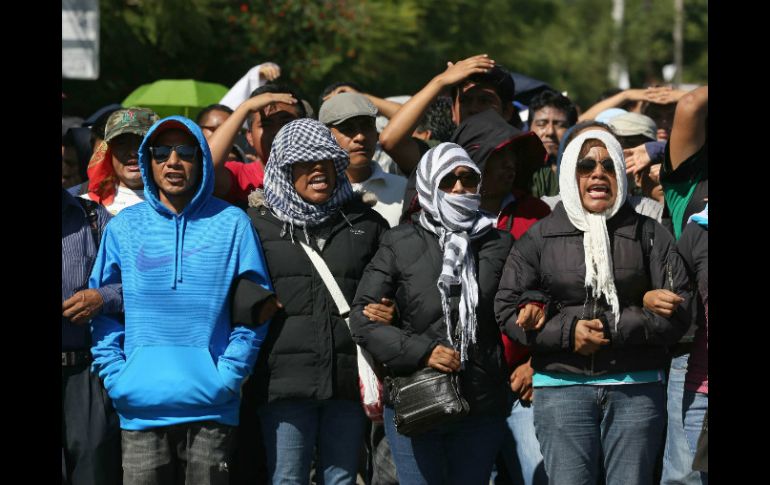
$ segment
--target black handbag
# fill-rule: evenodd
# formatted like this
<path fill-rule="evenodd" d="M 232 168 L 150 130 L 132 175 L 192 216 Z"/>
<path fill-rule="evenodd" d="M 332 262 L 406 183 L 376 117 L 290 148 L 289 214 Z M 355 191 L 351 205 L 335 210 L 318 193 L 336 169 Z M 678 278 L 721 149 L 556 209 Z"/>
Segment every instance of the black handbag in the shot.
<path fill-rule="evenodd" d="M 460 393 L 457 373 L 446 374 L 430 367 L 426 367 L 407 377 L 398 377 L 390 379 L 390 399 L 395 412 L 394 421 L 396 429 L 399 433 L 411 437 L 455 420 L 468 414 L 470 406 Z"/>
<path fill-rule="evenodd" d="M 394 421 L 396 429 L 399 433 L 411 437 L 453 421 L 467 415 L 469 411 L 469 406 L 466 400 L 461 396 L 457 373 L 444 373 L 431 367 L 425 367 L 406 377 L 386 378 L 386 383 L 389 390 L 390 401 L 394 409 Z M 452 309 L 452 321 L 456 321 L 457 310 L 459 303 L 459 296 L 453 296 L 449 298 Z M 455 340 L 459 340 L 457 334 Z"/>

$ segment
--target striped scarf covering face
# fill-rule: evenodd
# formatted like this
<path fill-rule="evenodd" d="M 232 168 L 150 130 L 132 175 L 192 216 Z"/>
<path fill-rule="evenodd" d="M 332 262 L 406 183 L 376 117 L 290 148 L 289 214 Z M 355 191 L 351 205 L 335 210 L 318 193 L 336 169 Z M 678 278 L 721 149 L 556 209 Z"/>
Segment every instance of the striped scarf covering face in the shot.
<path fill-rule="evenodd" d="M 494 225 L 494 220 L 480 211 L 480 183 L 475 194 L 451 194 L 438 189 L 442 178 L 459 166 L 467 167 L 481 175 L 480 171 L 464 150 L 458 145 L 451 143 L 442 143 L 425 153 L 417 168 L 417 185 L 418 199 L 423 210 L 419 220 L 421 226 L 437 235 L 443 252 L 442 269 L 437 284 L 441 299 L 447 330 L 448 341 L 461 353 L 461 362 L 466 362 L 468 345 L 476 342 L 478 287 L 475 259 L 469 248 L 470 242 L 488 232 Z M 459 308 L 459 324 L 460 342 L 455 342 L 451 329 L 451 310 L 449 304 L 450 286 L 461 284 L 461 296 Z"/>
<path fill-rule="evenodd" d="M 615 316 L 615 329 L 620 318 L 619 300 L 614 282 L 612 258 L 606 221 L 614 216 L 625 202 L 627 197 L 627 179 L 625 173 L 625 163 L 621 146 L 613 135 L 603 130 L 589 130 L 578 135 L 565 149 L 560 167 L 559 184 L 562 200 L 570 222 L 578 229 L 584 232 L 584 251 L 586 271 L 585 286 L 592 289 L 592 296 L 597 299 L 603 295 L 610 305 Z M 603 213 L 592 213 L 583 208 L 576 173 L 576 167 L 579 153 L 584 142 L 590 139 L 598 139 L 604 143 L 613 162 L 618 189 L 614 205 Z"/>
<path fill-rule="evenodd" d="M 348 153 L 339 146 L 328 128 L 318 121 L 308 118 L 303 118 L 291 122 L 280 129 L 273 142 L 264 177 L 264 192 L 265 202 L 279 220 L 285 222 L 283 235 L 288 224 L 293 239 L 294 225 L 305 228 L 319 225 L 328 220 L 353 198 L 353 191 L 345 173 L 349 160 Z M 330 198 L 322 204 L 313 204 L 306 201 L 298 194 L 294 186 L 291 166 L 296 163 L 316 161 L 333 160 L 336 174 L 336 185 Z"/>

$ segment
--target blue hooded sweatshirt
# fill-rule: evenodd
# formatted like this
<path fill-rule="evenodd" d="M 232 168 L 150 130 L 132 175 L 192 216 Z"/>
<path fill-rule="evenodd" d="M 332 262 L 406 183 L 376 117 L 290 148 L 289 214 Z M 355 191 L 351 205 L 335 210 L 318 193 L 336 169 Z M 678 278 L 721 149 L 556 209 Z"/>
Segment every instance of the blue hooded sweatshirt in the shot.
<path fill-rule="evenodd" d="M 210 420 L 233 426 L 238 424 L 240 387 L 245 377 L 250 374 L 270 323 L 252 328 L 231 323 L 231 295 L 234 281 L 241 276 L 273 291 L 257 234 L 243 211 L 213 196 L 214 176 L 210 149 L 199 127 L 189 119 L 173 115 L 157 122 L 148 132 L 139 149 L 139 164 L 144 184 L 145 201 L 125 209 L 107 225 L 88 286 L 94 288 L 123 281 L 125 325 L 120 315 L 102 314 L 92 320 L 94 370 L 101 377 L 117 411 L 123 430 L 140 430 L 183 423 Z M 153 178 L 149 148 L 153 134 L 166 124 L 188 131 L 197 139 L 203 159 L 195 195 L 180 214 L 176 214 L 162 204 Z"/>

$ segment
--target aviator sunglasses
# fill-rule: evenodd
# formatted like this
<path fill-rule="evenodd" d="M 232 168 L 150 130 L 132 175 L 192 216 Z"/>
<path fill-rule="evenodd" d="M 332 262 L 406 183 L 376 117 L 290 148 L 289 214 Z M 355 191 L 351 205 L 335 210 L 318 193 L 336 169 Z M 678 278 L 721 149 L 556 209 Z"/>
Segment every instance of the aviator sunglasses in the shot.
<path fill-rule="evenodd" d="M 594 170 L 598 162 L 601 164 L 604 171 L 609 174 L 615 174 L 614 162 L 611 158 L 607 158 L 599 162 L 591 158 L 585 158 L 578 161 L 576 165 L 576 171 L 579 176 L 586 176 L 591 174 Z"/>
<path fill-rule="evenodd" d="M 199 148 L 198 146 L 190 145 L 185 145 L 167 146 L 163 145 L 157 146 L 150 146 L 150 152 L 157 163 L 163 163 L 167 161 L 171 155 L 172 150 L 176 152 L 179 158 L 188 162 L 194 162 Z"/>
<path fill-rule="evenodd" d="M 444 189 L 450 189 L 455 186 L 458 179 L 459 179 L 463 187 L 468 188 L 474 188 L 478 186 L 481 178 L 479 174 L 471 171 L 472 172 L 464 172 L 459 175 L 452 173 L 448 174 L 442 178 L 439 184 L 439 188 Z"/>

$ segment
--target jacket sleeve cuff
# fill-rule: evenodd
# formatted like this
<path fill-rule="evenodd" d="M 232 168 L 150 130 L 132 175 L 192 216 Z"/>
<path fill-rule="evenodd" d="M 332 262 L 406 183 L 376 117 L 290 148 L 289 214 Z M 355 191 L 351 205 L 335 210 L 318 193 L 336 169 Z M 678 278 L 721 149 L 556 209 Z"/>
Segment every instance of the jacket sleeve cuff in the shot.
<path fill-rule="evenodd" d="M 236 395 L 240 395 L 240 387 L 245 377 L 245 374 L 243 374 L 236 369 L 227 361 L 220 359 L 217 368 L 221 379 L 225 387 Z"/>
<path fill-rule="evenodd" d="M 568 329 L 567 335 L 567 339 L 566 345 L 563 345 L 563 347 L 571 352 L 575 352 L 575 336 L 576 324 L 578 320 L 578 316 L 573 316 L 572 321 L 569 325 L 565 325 L 565 329 Z"/>
<path fill-rule="evenodd" d="M 645 143 L 645 148 L 650 159 L 650 164 L 652 165 L 663 162 L 665 154 L 665 142 L 652 141 Z"/>
<path fill-rule="evenodd" d="M 112 392 L 119 376 L 126 362 L 124 358 L 118 358 L 106 366 L 102 367 L 98 374 L 103 380 L 104 387 L 110 397 L 112 398 Z M 93 364 L 91 370 L 95 370 Z"/>
<path fill-rule="evenodd" d="M 103 301 L 101 312 L 106 314 L 119 313 L 123 312 L 122 284 L 117 283 L 115 284 L 109 284 L 95 289 L 100 295 Z"/>
<path fill-rule="evenodd" d="M 438 345 L 438 341 L 429 339 L 428 337 L 420 335 L 412 335 L 404 354 L 405 361 L 412 365 L 414 370 L 420 369 L 426 365 L 427 360 L 435 347 Z"/>
<path fill-rule="evenodd" d="M 533 290 L 523 292 L 519 299 L 517 305 L 517 309 L 520 309 L 528 304 L 536 304 L 542 308 L 547 319 L 549 318 L 550 298 L 542 292 Z"/>
<path fill-rule="evenodd" d="M 232 303 L 232 319 L 233 325 L 242 325 L 250 327 L 258 326 L 265 322 L 259 322 L 259 315 L 263 304 L 270 298 L 274 296 L 273 292 L 250 280 L 245 278 L 239 278 L 235 285 Z"/>
<path fill-rule="evenodd" d="M 612 345 L 616 347 L 621 345 L 623 342 L 620 332 L 615 332 L 613 328 L 615 320 L 614 315 L 611 311 L 607 311 L 600 314 L 597 318 L 601 321 L 603 325 L 604 337 L 610 341 L 610 345 Z"/>

